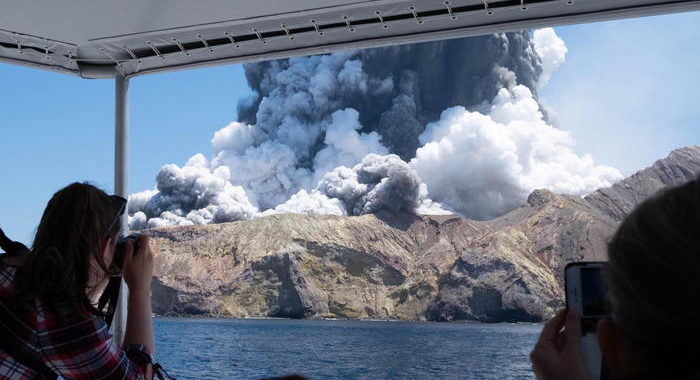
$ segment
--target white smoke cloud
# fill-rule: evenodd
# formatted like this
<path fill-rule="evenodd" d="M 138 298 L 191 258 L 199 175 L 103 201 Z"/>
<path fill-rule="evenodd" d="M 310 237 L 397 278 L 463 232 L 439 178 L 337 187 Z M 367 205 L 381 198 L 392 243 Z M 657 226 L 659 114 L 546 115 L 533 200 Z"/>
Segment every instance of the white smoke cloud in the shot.
<path fill-rule="evenodd" d="M 212 167 L 224 166 L 230 168 L 231 182 L 244 188 L 253 204 L 264 210 L 280 205 L 301 189 L 310 189 L 319 178 L 328 171 L 342 165 L 354 165 L 368 153 L 389 153 L 380 142 L 380 136 L 375 132 L 364 133 L 356 132 L 361 129 L 358 112 L 352 108 L 342 109 L 337 98 L 339 93 L 363 93 L 381 86 L 387 87 L 385 82 L 370 84 L 360 61 L 353 59 L 355 52 L 344 52 L 321 56 L 290 58 L 288 67 L 272 66 L 261 86 L 268 88 L 269 94 L 261 100 L 256 115 L 257 124 L 253 125 L 235 122 L 216 132 L 212 142 L 215 157 L 212 161 Z M 319 142 L 323 142 L 323 148 L 317 149 Z"/>
<path fill-rule="evenodd" d="M 423 144 L 410 164 L 427 184 L 431 198 L 450 206 L 461 214 L 480 219 L 488 219 L 502 214 L 520 205 L 531 191 L 538 188 L 546 188 L 559 193 L 582 195 L 601 187 L 608 186 L 622 178 L 621 173 L 612 167 L 595 165 L 590 155 L 578 156 L 572 149 L 573 142 L 569 134 L 546 123 L 531 90 L 523 86 L 517 86 L 511 89 L 500 89 L 487 114 L 471 112 L 460 106 L 447 109 L 437 122 L 429 124 L 426 130 L 419 138 Z"/>
<path fill-rule="evenodd" d="M 359 215 L 387 210 L 394 212 L 413 212 L 421 205 L 425 211 L 436 213 L 447 212 L 427 198 L 427 190 L 414 169 L 394 154 L 382 155 L 371 153 L 365 156 L 360 163 L 352 167 L 340 166 L 326 173 L 311 192 L 302 190 L 290 198 L 287 202 L 264 214 L 287 212 L 308 213 L 321 213 L 339 215 Z"/>
<path fill-rule="evenodd" d="M 210 162 L 201 154 L 193 156 L 182 168 L 172 164 L 163 167 L 157 177 L 157 188 L 130 196 L 130 228 L 217 223 L 280 213 L 317 213 L 341 215 L 358 215 L 382 211 L 442 214 L 457 212 L 466 217 L 482 219 L 498 216 L 521 204 L 532 189 L 539 188 L 580 195 L 610 183 L 621 176 L 615 169 L 595 165 L 591 157 L 575 155 L 569 135 L 547 124 L 532 90 L 546 82 L 553 71 L 564 61 L 566 46 L 551 28 L 532 33 L 517 33 L 365 51 L 295 58 L 246 66 L 246 76 L 258 95 L 239 104 L 241 119 L 218 130 L 211 140 L 213 156 Z M 469 63 L 454 70 L 453 63 L 457 58 Z M 463 106 L 446 108 L 455 103 Z"/>
<path fill-rule="evenodd" d="M 445 204 L 437 202 L 429 198 L 427 186 L 425 183 L 421 183 L 419 190 L 418 203 L 415 209 L 415 214 L 426 215 L 453 215 L 458 213 L 455 209 Z"/>
<path fill-rule="evenodd" d="M 221 166 L 211 170 L 208 160 L 200 153 L 189 159 L 187 163 L 181 168 L 173 164 L 163 166 L 157 176 L 157 190 L 150 190 L 133 194 L 129 198 L 129 211 L 132 215 L 129 222 L 131 229 L 169 225 L 186 225 L 218 223 L 252 218 L 258 210 L 250 203 L 243 188 L 231 185 L 229 167 Z"/>
<path fill-rule="evenodd" d="M 317 173 L 324 174 L 340 166 L 352 166 L 361 160 L 370 153 L 383 154 L 389 154 L 388 149 L 382 145 L 380 141 L 381 137 L 378 133 L 373 131 L 369 133 L 359 133 L 356 131 L 362 128 L 359 122 L 359 113 L 353 109 L 345 109 L 331 114 L 332 120 L 325 131 L 324 148 L 319 151 L 314 158 L 314 168 Z"/>
<path fill-rule="evenodd" d="M 310 214 L 320 214 L 339 215 L 343 216 L 347 215 L 347 211 L 343 202 L 339 199 L 329 197 L 317 190 L 313 190 L 309 192 L 305 190 L 301 190 L 295 194 L 286 202 L 272 209 L 262 212 L 259 216 L 265 216 L 283 213 Z"/>
<path fill-rule="evenodd" d="M 139 230 L 143 229 L 148 228 L 148 218 L 144 212 L 140 211 L 136 211 L 136 212 L 128 216 L 128 225 L 131 230 Z"/>
<path fill-rule="evenodd" d="M 544 86 L 549 80 L 553 72 L 565 61 L 565 57 L 568 50 L 564 42 L 555 32 L 552 28 L 537 29 L 533 33 L 533 41 L 535 50 L 541 59 L 542 63 L 542 72 L 538 81 L 538 86 Z"/>
<path fill-rule="evenodd" d="M 239 154 L 243 154 L 245 150 L 254 145 L 256 141 L 264 140 L 264 136 L 260 135 L 255 127 L 243 123 L 233 122 L 215 132 L 213 137 L 211 140 L 212 148 L 215 155 L 225 151 L 230 151 Z"/>
<path fill-rule="evenodd" d="M 405 162 L 395 155 L 386 155 L 368 154 L 359 164 L 355 165 L 352 169 L 342 166 L 326 174 L 316 186 L 316 190 L 329 197 L 342 200 L 345 205 L 349 215 L 359 215 L 386 210 L 398 212 L 413 212 L 419 203 L 421 180 L 415 171 Z"/>
<path fill-rule="evenodd" d="M 153 197 L 160 192 L 156 189 L 151 190 L 147 190 L 131 194 L 128 199 L 128 210 L 129 214 L 134 214 L 144 209 L 145 206 Z"/>

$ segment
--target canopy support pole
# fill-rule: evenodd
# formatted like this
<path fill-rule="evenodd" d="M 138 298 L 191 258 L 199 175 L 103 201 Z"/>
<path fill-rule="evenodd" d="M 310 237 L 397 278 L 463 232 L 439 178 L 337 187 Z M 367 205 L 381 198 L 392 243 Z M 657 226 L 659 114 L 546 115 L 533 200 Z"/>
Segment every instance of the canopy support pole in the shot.
<path fill-rule="evenodd" d="M 127 198 L 128 196 L 128 143 L 129 121 L 128 105 L 129 83 L 129 79 L 118 75 L 115 79 L 115 149 L 114 174 L 115 194 Z M 128 288 L 122 279 L 122 281 L 117 306 L 114 317 L 113 324 L 113 334 L 116 344 L 121 345 L 124 339 L 124 335 L 126 324 Z M 128 210 L 122 217 L 122 235 L 128 234 Z"/>

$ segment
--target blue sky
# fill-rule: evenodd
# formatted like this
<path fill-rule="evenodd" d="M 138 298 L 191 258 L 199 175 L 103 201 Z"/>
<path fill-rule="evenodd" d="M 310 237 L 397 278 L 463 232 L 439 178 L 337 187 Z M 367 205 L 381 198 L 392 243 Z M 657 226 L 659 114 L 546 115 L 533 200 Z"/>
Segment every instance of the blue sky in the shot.
<path fill-rule="evenodd" d="M 570 131 L 576 142 L 577 154 L 591 153 L 597 162 L 614 166 L 627 175 L 646 166 L 675 148 L 700 143 L 700 108 L 697 103 L 700 98 L 700 49 L 697 43 L 700 38 L 700 12 L 563 27 L 555 29 L 568 46 L 566 61 L 552 76 L 549 82 L 540 92 L 541 100 L 556 112 L 560 128 Z M 113 148 L 114 84 L 108 80 L 89 80 L 0 63 L 0 111 L 1 151 L 4 157 L 0 170 L 0 226 L 13 238 L 29 243 L 44 206 L 53 193 L 70 182 L 88 180 L 108 191 L 113 190 Z M 250 94 L 240 65 L 233 65 L 139 77 L 131 80 L 130 192 L 153 188 L 155 175 L 165 163 L 182 164 L 195 153 L 210 153 L 210 140 L 214 132 L 235 119 L 237 101 Z"/>
<path fill-rule="evenodd" d="M 700 143 L 700 67 L 697 63 L 700 59 L 700 12 L 688 13 L 555 28 L 568 47 L 566 61 L 554 74 L 540 94 L 541 99 L 559 115 L 560 127 L 570 131 L 576 141 L 578 153 L 591 153 L 598 162 L 613 165 L 626 175 L 649 165 L 675 148 Z"/>

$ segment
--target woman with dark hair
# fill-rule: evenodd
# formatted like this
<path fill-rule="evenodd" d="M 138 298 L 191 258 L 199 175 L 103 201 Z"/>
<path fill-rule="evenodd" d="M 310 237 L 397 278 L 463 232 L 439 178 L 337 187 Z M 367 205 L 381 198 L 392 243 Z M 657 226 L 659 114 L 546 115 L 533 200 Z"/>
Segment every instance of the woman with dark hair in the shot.
<path fill-rule="evenodd" d="M 59 375 L 67 379 L 148 379 L 152 378 L 151 357 L 154 350 L 150 290 L 155 248 L 146 237 L 140 237 L 136 244 L 139 248 L 135 253 L 133 243 L 127 243 L 122 270 L 123 278 L 129 289 L 127 323 L 122 348 L 116 345 L 101 314 L 95 307 L 97 298 L 108 280 L 117 238 L 122 227 L 120 217 L 125 211 L 126 199 L 108 195 L 90 184 L 73 183 L 54 194 L 47 206 L 39 224 L 31 251 L 0 255 L 0 379 L 50 379 Z"/>
<path fill-rule="evenodd" d="M 605 273 L 612 304 L 612 318 L 599 323 L 597 331 L 599 346 L 612 379 L 700 379 L 700 315 L 699 311 L 700 297 L 700 178 L 678 187 L 667 190 L 645 201 L 622 223 L 608 247 L 609 260 Z M 540 380 L 588 379 L 581 355 L 580 320 L 576 315 L 562 311 L 545 325 L 531 358 L 536 375 Z"/>

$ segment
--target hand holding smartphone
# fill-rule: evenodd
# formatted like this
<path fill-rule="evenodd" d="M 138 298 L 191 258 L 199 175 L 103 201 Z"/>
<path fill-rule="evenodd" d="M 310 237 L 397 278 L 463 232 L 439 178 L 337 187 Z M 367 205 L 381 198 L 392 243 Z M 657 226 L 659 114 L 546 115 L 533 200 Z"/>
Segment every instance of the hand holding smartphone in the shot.
<path fill-rule="evenodd" d="M 607 287 L 604 281 L 602 270 L 606 263 L 601 262 L 577 262 L 568 264 L 565 269 L 566 304 L 568 310 L 575 312 L 581 317 L 581 338 L 582 352 L 588 372 L 593 380 L 605 380 L 609 378 L 598 343 L 597 334 L 597 326 L 600 319 L 610 317 L 610 302 Z"/>

